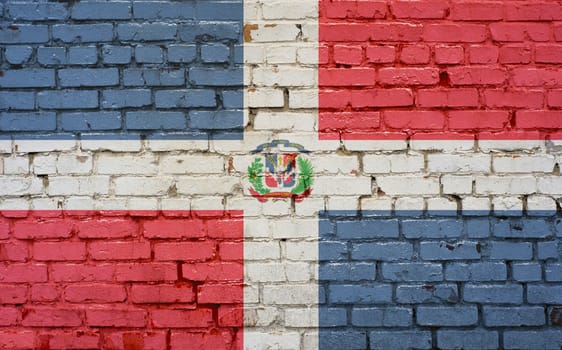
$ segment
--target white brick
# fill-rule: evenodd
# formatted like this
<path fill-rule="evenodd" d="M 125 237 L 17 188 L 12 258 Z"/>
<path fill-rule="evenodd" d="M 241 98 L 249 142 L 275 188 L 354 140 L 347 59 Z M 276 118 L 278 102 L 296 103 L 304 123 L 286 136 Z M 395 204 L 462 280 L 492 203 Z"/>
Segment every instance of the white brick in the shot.
<path fill-rule="evenodd" d="M 250 282 L 279 282 L 286 281 L 287 278 L 284 265 L 281 263 L 254 263 L 250 262 L 244 264 L 247 276 Z"/>
<path fill-rule="evenodd" d="M 489 198 L 475 197 L 466 197 L 462 199 L 462 208 L 463 214 L 467 214 L 467 212 L 478 212 L 476 213 L 470 213 L 471 215 L 478 214 L 483 216 L 488 215 L 491 208 L 491 204 Z"/>
<path fill-rule="evenodd" d="M 285 266 L 287 281 L 292 282 L 304 282 L 309 281 L 314 277 L 309 268 L 314 264 L 296 262 L 298 263 L 286 263 Z"/>
<path fill-rule="evenodd" d="M 283 330 L 274 332 L 273 330 L 265 331 L 261 331 L 245 330 L 244 335 L 244 350 L 254 350 L 277 349 L 282 350 L 297 349 L 301 348 L 300 334 L 298 332 Z"/>
<path fill-rule="evenodd" d="M 100 174 L 130 174 L 149 175 L 153 175 L 157 173 L 158 165 L 157 158 L 151 155 L 131 155 L 133 156 L 125 155 L 117 155 L 103 154 L 105 155 L 100 155 L 96 161 L 96 172 Z"/>
<path fill-rule="evenodd" d="M 284 107 L 284 97 L 283 90 L 279 89 L 263 88 L 249 88 L 247 91 L 247 103 L 248 107 L 252 108 L 267 107 Z"/>
<path fill-rule="evenodd" d="M 516 151 L 518 150 L 530 152 L 535 152 L 545 148 L 545 141 L 537 139 L 538 140 L 478 140 L 478 146 L 479 150 L 483 152 L 508 151 Z"/>
<path fill-rule="evenodd" d="M 459 194 L 459 195 L 472 193 L 472 183 L 473 179 L 472 176 L 461 176 L 449 175 L 445 175 L 441 177 L 441 182 L 444 194 Z"/>
<path fill-rule="evenodd" d="M 428 154 L 428 172 L 450 172 L 459 173 L 466 172 L 470 173 L 479 172 L 489 172 L 491 168 L 491 159 L 490 155 L 463 155 L 441 154 Z"/>
<path fill-rule="evenodd" d="M 4 174 L 9 175 L 22 175 L 29 174 L 29 157 L 12 156 L 3 159 L 4 161 Z"/>
<path fill-rule="evenodd" d="M 266 49 L 266 59 L 267 63 L 272 64 L 294 64 L 296 61 L 296 56 L 297 48 L 294 46 L 267 46 Z"/>
<path fill-rule="evenodd" d="M 251 26 L 255 24 L 256 27 L 248 27 L 251 28 L 247 33 L 249 42 L 260 43 L 264 43 L 291 42 L 295 42 L 301 31 L 296 24 L 292 23 L 247 23 L 246 26 Z"/>
<path fill-rule="evenodd" d="M 138 196 L 161 195 L 166 194 L 172 185 L 172 179 L 168 177 L 142 177 L 122 176 L 124 177 L 119 177 L 114 180 L 114 190 L 116 195 Z"/>
<path fill-rule="evenodd" d="M 269 227 L 271 221 L 264 219 L 258 219 L 250 218 L 244 220 L 244 235 L 246 239 L 251 238 L 271 238 L 271 233 Z"/>
<path fill-rule="evenodd" d="M 223 194 L 230 194 L 234 192 L 238 186 L 240 188 L 240 179 L 236 177 L 225 177 L 227 176 L 220 177 L 216 176 L 198 177 L 182 177 L 178 177 L 176 184 L 177 192 L 180 194 L 200 194 L 204 195 Z"/>
<path fill-rule="evenodd" d="M 400 197 L 396 199 L 394 205 L 396 211 L 407 211 L 405 212 L 414 211 L 423 211 L 425 208 L 425 202 L 423 198 L 417 197 Z"/>
<path fill-rule="evenodd" d="M 30 209 L 30 204 L 28 200 L 19 198 L 3 198 L 1 199 L 0 200 L 0 210 L 18 210 L 25 211 Z"/>
<path fill-rule="evenodd" d="M 253 327 L 263 327 L 268 326 L 275 322 L 279 317 L 279 313 L 277 308 L 273 307 L 261 307 L 257 308 L 253 307 L 244 307 L 244 325 L 247 329 Z"/>
<path fill-rule="evenodd" d="M 86 154 L 62 154 L 58 157 L 56 165 L 57 169 L 57 173 L 62 175 L 73 174 L 87 174 L 91 172 L 93 165 L 91 156 Z"/>
<path fill-rule="evenodd" d="M 390 212 L 392 209 L 392 200 L 389 198 L 361 198 L 361 209 L 364 210 L 368 210 L 386 212 Z"/>
<path fill-rule="evenodd" d="M 314 170 L 314 174 L 331 174 L 352 175 L 358 172 L 359 166 L 359 162 L 357 156 L 349 156 L 327 155 L 320 155 L 316 156 L 310 156 L 309 158 L 312 163 Z"/>
<path fill-rule="evenodd" d="M 184 150 L 197 151 L 205 151 L 209 150 L 209 140 L 146 140 L 147 145 L 147 149 L 157 152 L 166 151 Z"/>
<path fill-rule="evenodd" d="M 297 241 L 299 242 L 287 241 L 285 247 L 286 251 L 285 253 L 287 259 L 297 261 L 316 261 L 318 258 L 318 242 L 314 241 L 309 242 Z"/>
<path fill-rule="evenodd" d="M 189 211 L 191 208 L 191 203 L 190 199 L 186 198 L 164 198 L 160 200 L 160 207 L 162 210 L 173 211 Z"/>
<path fill-rule="evenodd" d="M 84 176 L 80 177 L 58 176 L 53 177 L 49 177 L 49 184 L 47 188 L 47 193 L 50 195 L 68 195 L 72 196 L 81 195 L 85 195 L 108 194 L 109 190 L 109 176 Z M 138 192 L 142 189 L 136 188 Z"/>
<path fill-rule="evenodd" d="M 74 140 L 14 140 L 14 148 L 15 152 L 22 153 L 35 153 L 44 152 L 65 151 L 69 151 L 77 147 L 77 142 Z"/>
<path fill-rule="evenodd" d="M 514 216 L 518 216 L 522 215 L 523 206 L 523 202 L 520 198 L 510 197 L 493 197 L 492 202 L 493 208 L 495 213 L 498 213 L 504 215 Z"/>
<path fill-rule="evenodd" d="M 493 168 L 496 173 L 531 173 L 535 172 L 550 173 L 553 171 L 555 164 L 555 158 L 550 155 L 536 155 L 520 154 L 518 155 L 494 155 L 493 160 Z"/>
<path fill-rule="evenodd" d="M 371 177 L 353 177 L 347 176 L 345 177 L 341 176 L 329 177 L 325 177 L 319 177 L 315 178 L 312 190 L 313 195 L 364 195 L 372 193 L 371 186 Z"/>
<path fill-rule="evenodd" d="M 191 207 L 192 211 L 201 210 L 214 210 L 212 211 L 220 210 L 224 210 L 224 201 L 223 197 L 211 196 L 206 197 L 196 198 L 191 200 Z"/>
<path fill-rule="evenodd" d="M 34 210 L 51 210 L 62 211 L 64 207 L 65 202 L 62 198 L 58 197 L 42 197 L 40 198 L 32 198 L 30 201 L 30 208 Z M 82 197 L 73 197 L 76 198 L 84 198 Z"/>
<path fill-rule="evenodd" d="M 0 153 L 11 153 L 12 151 L 12 141 L 10 140 L 4 139 L 0 139 Z"/>
<path fill-rule="evenodd" d="M 436 211 L 443 212 L 447 214 L 452 213 L 450 214 L 455 215 L 457 208 L 457 202 L 449 199 L 441 197 L 431 198 L 427 199 L 427 211 Z"/>
<path fill-rule="evenodd" d="M 141 150 L 142 145 L 140 139 L 136 140 L 90 140 L 86 139 L 79 142 L 82 150 L 93 151 L 102 151 L 125 152 L 136 152 Z"/>
<path fill-rule="evenodd" d="M 422 177 L 406 176 L 377 176 L 376 181 L 378 186 L 382 191 L 388 195 L 434 195 L 439 194 L 439 179 L 435 177 L 430 177 L 426 178 Z"/>
<path fill-rule="evenodd" d="M 226 210 L 244 210 L 244 217 L 260 216 L 263 212 L 263 205 L 259 201 L 254 198 L 238 197 L 227 197 Z"/>
<path fill-rule="evenodd" d="M 204 155 L 196 155 L 187 154 L 183 155 L 163 156 L 160 161 L 160 168 L 162 173 L 167 174 L 219 174 L 224 172 L 224 160 L 222 156 Z"/>
<path fill-rule="evenodd" d="M 240 152 L 248 153 L 256 149 L 257 146 L 261 144 L 270 142 L 274 137 L 273 132 L 255 131 L 245 131 L 243 140 L 236 141 L 232 140 L 212 140 L 210 146 L 210 151 L 231 156 L 235 153 Z M 238 158 L 237 154 L 232 158 Z"/>
<path fill-rule="evenodd" d="M 262 210 L 264 215 L 269 216 L 286 216 L 290 215 L 292 209 L 291 206 L 291 201 L 287 199 L 283 199 L 281 200 L 276 200 L 270 201 L 263 203 Z"/>
<path fill-rule="evenodd" d="M 266 19 L 304 19 L 308 18 L 313 20 L 318 18 L 318 1 L 304 0 L 299 1 L 291 0 L 268 0 L 262 4 L 263 18 Z"/>
<path fill-rule="evenodd" d="M 140 212 L 137 216 L 156 216 L 158 213 L 158 199 L 154 198 L 127 198 L 127 204 L 126 208 L 131 211 Z M 132 213 L 129 215 L 133 215 L 136 213 Z"/>
<path fill-rule="evenodd" d="M 319 333 L 317 332 L 310 332 L 306 331 L 304 335 L 303 340 L 303 349 L 319 349 Z"/>
<path fill-rule="evenodd" d="M 90 197 L 73 197 L 75 196 L 68 198 L 64 201 L 64 209 L 67 210 L 93 210 L 94 208 L 94 200 Z"/>
<path fill-rule="evenodd" d="M 260 301 L 259 294 L 259 290 L 257 287 L 251 286 L 244 286 L 244 303 L 246 304 L 257 303 Z"/>
<path fill-rule="evenodd" d="M 45 156 L 35 156 L 33 160 L 32 170 L 35 175 L 41 175 L 56 174 L 56 165 L 57 157 L 54 155 L 47 155 Z"/>
<path fill-rule="evenodd" d="M 20 196 L 36 194 L 41 194 L 43 191 L 43 181 L 37 177 L 33 177 L 27 176 L 28 177 L 16 176 L 0 176 L 0 196 Z"/>
<path fill-rule="evenodd" d="M 318 231 L 318 219 L 278 219 L 270 221 L 269 230 L 274 238 L 280 238 L 278 239 L 286 238 L 290 239 L 295 238 L 313 238 L 317 237 Z"/>
<path fill-rule="evenodd" d="M 392 151 L 407 150 L 407 144 L 406 140 L 377 140 L 373 141 L 357 140 L 343 140 L 345 148 L 349 151 Z"/>
<path fill-rule="evenodd" d="M 283 285 L 265 285 L 263 288 L 263 302 L 268 305 L 303 305 L 318 304 L 318 290 L 312 285 L 307 284 L 303 285 L 291 285 L 285 284 Z"/>
<path fill-rule="evenodd" d="M 359 198 L 355 197 L 330 196 L 329 196 L 327 200 L 326 206 L 328 210 L 342 210 L 349 211 L 353 210 L 354 211 L 359 209 Z"/>
<path fill-rule="evenodd" d="M 325 210 L 325 204 L 323 198 L 307 198 L 301 202 L 295 202 L 295 214 L 298 216 L 317 216 L 318 211 Z"/>
<path fill-rule="evenodd" d="M 549 197 L 535 195 L 527 197 L 527 209 L 530 215 L 537 215 L 539 216 L 553 214 L 555 213 L 557 209 L 555 200 Z M 543 213 L 535 213 L 538 211 L 543 211 Z"/>
<path fill-rule="evenodd" d="M 290 308 L 285 310 L 285 326 L 290 327 L 299 327 L 301 328 L 318 327 L 319 323 L 319 312 L 318 308 L 300 308 L 298 309 Z"/>
<path fill-rule="evenodd" d="M 301 144 L 306 150 L 311 151 L 334 151 L 340 148 L 340 144 L 339 140 L 318 140 L 318 133 L 314 132 L 291 132 L 287 133 L 285 132 L 281 132 L 277 135 L 277 139 L 290 140 L 291 142 Z"/>
<path fill-rule="evenodd" d="M 506 195 L 515 194 L 527 194 L 534 193 L 537 189 L 537 179 L 531 176 L 512 177 L 508 176 L 503 177 L 497 176 L 478 176 L 476 179 L 476 193 L 489 195 L 492 194 Z"/>
<path fill-rule="evenodd" d="M 314 131 L 316 126 L 316 115 L 311 113 L 278 112 L 265 112 L 259 111 L 254 120 L 254 130 L 274 130 L 297 131 Z"/>
<path fill-rule="evenodd" d="M 312 46 L 308 47 L 302 47 L 298 48 L 297 53 L 297 61 L 302 64 L 309 65 L 315 65 L 319 63 L 318 50 L 320 49 L 317 47 Z"/>
<path fill-rule="evenodd" d="M 558 176 L 549 176 L 547 177 L 541 177 L 537 178 L 538 192 L 544 194 L 558 195 L 562 195 L 562 177 Z"/>
<path fill-rule="evenodd" d="M 280 247 L 278 241 L 249 242 L 248 241 L 244 243 L 244 259 L 248 261 L 261 260 L 268 260 L 273 259 L 275 260 L 280 259 Z"/>
<path fill-rule="evenodd" d="M 318 33 L 319 35 L 318 28 L 318 22 L 308 21 L 302 24 L 302 35 L 301 40 L 305 42 L 317 42 L 319 41 Z"/>
<path fill-rule="evenodd" d="M 474 149 L 474 140 L 434 140 L 412 139 L 410 142 L 411 150 L 428 151 L 455 152 L 460 151 L 470 151 Z"/>
<path fill-rule="evenodd" d="M 304 87 L 311 87 L 316 85 L 317 74 L 315 69 L 309 68 L 298 68 L 291 66 L 281 66 L 277 67 L 257 68 L 253 70 L 253 83 L 257 86 L 264 86 L 268 87 L 281 86 L 291 87 L 289 86 Z"/>
<path fill-rule="evenodd" d="M 251 44 L 247 43 L 249 44 L 244 44 L 244 62 L 247 64 L 257 64 L 264 63 L 265 61 L 264 46 L 261 44 L 257 45 Z"/>
<path fill-rule="evenodd" d="M 366 173 L 398 173 L 419 172 L 424 170 L 424 157 L 421 155 L 409 155 L 402 154 L 398 155 L 365 155 L 363 158 L 363 168 Z"/>
<path fill-rule="evenodd" d="M 289 92 L 289 108 L 294 109 L 304 109 L 309 108 L 309 109 L 318 107 L 318 94 L 317 90 L 299 89 L 290 89 Z"/>
<path fill-rule="evenodd" d="M 94 202 L 94 209 L 99 210 L 113 211 L 118 210 L 122 210 L 127 207 L 127 202 L 126 198 L 110 198 L 108 199 L 99 199 Z"/>

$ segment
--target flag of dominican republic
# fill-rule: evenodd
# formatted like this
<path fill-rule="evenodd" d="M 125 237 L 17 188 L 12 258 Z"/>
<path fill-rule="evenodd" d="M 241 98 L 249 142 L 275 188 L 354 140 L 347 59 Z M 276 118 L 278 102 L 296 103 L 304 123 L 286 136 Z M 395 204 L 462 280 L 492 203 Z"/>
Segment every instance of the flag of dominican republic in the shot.
<path fill-rule="evenodd" d="M 0 51 L 0 349 L 430 349 L 559 348 L 562 343 L 562 268 L 559 239 L 562 235 L 558 201 L 562 194 L 559 164 L 562 132 L 562 15 L 560 2 L 439 0 L 154 0 L 52 2 L 14 0 L 0 3 Z"/>

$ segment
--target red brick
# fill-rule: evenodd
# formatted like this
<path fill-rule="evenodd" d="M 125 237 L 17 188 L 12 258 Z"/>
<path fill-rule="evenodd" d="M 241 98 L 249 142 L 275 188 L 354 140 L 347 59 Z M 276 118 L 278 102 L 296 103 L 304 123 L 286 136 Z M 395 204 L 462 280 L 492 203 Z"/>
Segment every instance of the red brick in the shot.
<path fill-rule="evenodd" d="M 152 303 L 156 304 L 165 303 L 189 303 L 194 301 L 194 296 L 195 296 L 192 285 L 188 284 L 181 285 L 133 285 L 130 294 L 131 301 L 134 303 Z"/>
<path fill-rule="evenodd" d="M 441 19 L 447 17 L 449 10 L 448 2 L 444 0 L 397 0 L 391 2 L 391 8 L 393 15 L 397 18 L 428 19 Z"/>
<path fill-rule="evenodd" d="M 386 23 L 334 24 L 319 24 L 320 31 L 319 34 L 321 42 L 336 42 L 345 43 L 373 41 L 407 42 L 420 41 L 422 36 L 423 29 L 421 25 L 417 24 L 394 22 Z"/>
<path fill-rule="evenodd" d="M 202 261 L 214 258 L 216 245 L 215 243 L 206 241 L 207 242 L 189 242 L 167 243 L 157 243 L 154 247 L 154 256 L 155 260 L 164 261 Z"/>
<path fill-rule="evenodd" d="M 418 95 L 417 102 L 419 107 L 477 107 L 479 104 L 479 97 L 477 89 L 467 88 L 459 88 L 457 89 L 435 90 L 426 89 L 428 90 L 418 90 Z"/>
<path fill-rule="evenodd" d="M 527 129 L 541 128 L 562 129 L 562 111 L 520 111 L 516 113 L 516 123 L 517 127 Z"/>
<path fill-rule="evenodd" d="M 558 108 L 562 108 L 562 90 L 552 90 L 548 92 L 547 99 L 547 103 L 549 107 Z"/>
<path fill-rule="evenodd" d="M 29 210 L 25 209 L 26 210 L 4 210 L 0 211 L 0 214 L 5 217 L 8 218 L 26 218 L 29 214 Z"/>
<path fill-rule="evenodd" d="M 148 220 L 143 222 L 143 236 L 150 238 L 198 238 L 203 237 L 207 234 L 204 220 L 194 218 L 160 219 L 161 218 L 154 220 Z"/>
<path fill-rule="evenodd" d="M 529 68 L 516 68 L 511 71 L 513 81 L 513 85 L 518 86 L 522 86 L 553 87 L 562 86 L 562 69 L 551 69 Z"/>
<path fill-rule="evenodd" d="M 28 246 L 27 242 L 19 241 L 8 241 L 10 242 L 0 243 L 0 261 L 18 261 L 23 262 L 28 260 L 29 255 Z"/>
<path fill-rule="evenodd" d="M 47 265 L 23 264 L 10 264 L 8 265 L 0 265 L 0 282 L 9 283 L 24 283 L 47 282 Z"/>
<path fill-rule="evenodd" d="M 534 1 L 530 2 L 506 1 L 504 4 L 505 7 L 506 19 L 510 21 L 543 21 L 562 20 L 562 10 L 560 4 L 552 1 L 548 2 L 544 2 Z"/>
<path fill-rule="evenodd" d="M 209 304 L 239 304 L 243 303 L 243 285 L 221 284 L 205 284 L 198 287 L 198 297 L 197 299 L 198 303 Z"/>
<path fill-rule="evenodd" d="M 368 62 L 373 63 L 391 63 L 395 61 L 396 53 L 396 48 L 393 46 L 368 46 L 366 49 L 366 57 Z"/>
<path fill-rule="evenodd" d="M 131 219 L 115 218 L 101 217 L 103 218 L 88 218 L 88 220 L 78 221 L 76 225 L 78 232 L 78 236 L 81 238 L 124 238 L 138 235 L 139 229 L 138 224 Z"/>
<path fill-rule="evenodd" d="M 186 349 L 195 350 L 222 349 L 242 349 L 237 347 L 233 347 L 233 342 L 234 340 L 231 333 L 223 330 L 212 329 L 204 333 L 195 333 L 177 332 L 173 331 L 171 337 L 171 350 L 182 350 Z"/>
<path fill-rule="evenodd" d="M 422 25 L 418 24 L 398 22 L 390 22 L 388 23 L 381 23 L 371 24 L 369 29 L 371 33 L 371 40 L 374 41 L 410 42 L 421 41 L 423 29 Z"/>
<path fill-rule="evenodd" d="M 323 131 L 336 130 L 342 130 L 347 131 L 358 130 L 365 131 L 378 129 L 380 126 L 380 112 L 341 112 L 339 113 L 321 113 L 319 119 L 319 129 Z"/>
<path fill-rule="evenodd" d="M 439 130 L 444 128 L 445 116 L 443 112 L 433 111 L 384 111 L 384 124 L 390 128 L 395 129 L 399 129 L 400 131 L 412 129 L 429 130 Z"/>
<path fill-rule="evenodd" d="M 14 307 L 1 307 L 0 305 L 0 326 L 12 326 L 16 325 L 18 320 L 19 314 L 18 308 Z"/>
<path fill-rule="evenodd" d="M 239 327 L 243 326 L 244 322 L 244 310 L 243 306 L 232 306 L 226 305 L 228 306 L 220 306 L 218 310 L 218 320 L 219 326 L 224 327 Z"/>
<path fill-rule="evenodd" d="M 459 64 L 463 63 L 464 59 L 464 50 L 462 46 L 449 46 L 439 45 L 435 47 L 435 62 L 438 64 Z"/>
<path fill-rule="evenodd" d="M 544 23 L 494 23 L 489 26 L 493 41 L 508 42 L 521 42 L 527 40 L 543 42 L 550 40 L 550 28 L 548 24 Z"/>
<path fill-rule="evenodd" d="M 329 90 L 321 88 L 318 93 L 319 105 L 323 108 L 336 108 L 341 109 L 346 107 L 352 103 L 352 95 L 350 90 Z"/>
<path fill-rule="evenodd" d="M 133 350 L 137 349 L 148 350 L 161 350 L 167 348 L 166 336 L 166 332 L 113 332 L 115 333 L 104 334 L 102 349 L 119 350 Z"/>
<path fill-rule="evenodd" d="M 21 239 L 38 239 L 61 238 L 67 238 L 71 236 L 73 229 L 73 222 L 67 219 L 63 220 L 51 219 L 45 219 L 45 220 L 33 218 L 29 218 L 21 221 L 16 221 L 14 224 L 14 237 Z"/>
<path fill-rule="evenodd" d="M 518 108 L 537 109 L 543 107 L 544 99 L 544 94 L 542 91 L 530 90 L 510 91 L 498 90 L 484 90 L 484 97 L 485 105 L 492 108 L 503 108 L 507 107 L 512 108 Z"/>
<path fill-rule="evenodd" d="M 427 64 L 430 59 L 430 50 L 428 46 L 424 45 L 411 45 L 403 47 L 401 52 L 400 59 L 402 63 L 409 64 Z"/>
<path fill-rule="evenodd" d="M 89 246 L 89 254 L 92 259 L 97 260 L 132 260 L 149 259 L 151 255 L 151 248 L 149 242 L 142 242 L 131 241 L 127 242 L 92 242 Z"/>
<path fill-rule="evenodd" d="M 424 26 L 423 36 L 424 40 L 435 42 L 482 42 L 487 39 L 486 30 L 486 26 L 478 24 L 428 24 Z"/>
<path fill-rule="evenodd" d="M 474 111 L 453 111 L 449 112 L 449 128 L 456 130 L 474 130 L 497 129 L 503 129 L 509 122 L 509 111 L 494 111 L 476 110 Z"/>
<path fill-rule="evenodd" d="M 31 309 L 27 309 L 23 310 L 22 326 L 39 327 L 76 327 L 82 325 L 82 321 L 80 311 L 76 310 L 56 308 L 35 308 Z"/>
<path fill-rule="evenodd" d="M 320 65 L 324 65 L 329 63 L 330 59 L 330 51 L 328 46 L 320 46 L 318 49 L 318 64 Z"/>
<path fill-rule="evenodd" d="M 0 219 L 0 239 L 8 239 L 10 234 L 10 230 L 9 223 L 7 220 Z"/>
<path fill-rule="evenodd" d="M 213 326 L 213 317 L 211 309 L 201 308 L 193 310 L 165 310 L 163 309 L 151 311 L 151 317 L 153 326 L 157 328 L 185 328 L 208 327 Z"/>
<path fill-rule="evenodd" d="M 370 107 L 392 107 L 409 106 L 413 105 L 413 94 L 410 89 L 402 88 L 395 89 L 377 89 L 353 91 L 351 94 L 351 100 L 352 106 L 357 108 Z"/>
<path fill-rule="evenodd" d="M 525 64 L 531 62 L 531 47 L 523 45 L 507 45 L 500 48 L 499 59 L 500 63 L 507 64 Z"/>
<path fill-rule="evenodd" d="M 500 85 L 504 83 L 507 77 L 506 71 L 502 68 L 488 67 L 453 67 L 448 69 L 448 73 L 451 85 Z"/>
<path fill-rule="evenodd" d="M 360 65 L 363 59 L 362 48 L 361 46 L 353 45 L 354 46 L 346 45 L 334 45 L 334 52 L 333 56 L 335 63 L 339 64 L 354 65 Z"/>
<path fill-rule="evenodd" d="M 112 281 L 115 269 L 113 264 L 98 264 L 94 265 L 76 264 L 53 264 L 51 267 L 51 277 L 54 282 L 78 282 L 101 281 Z"/>
<path fill-rule="evenodd" d="M 31 349 L 35 347 L 35 333 L 31 331 L 25 330 L 7 330 L 0 330 L 0 349 L 22 350 L 23 349 Z"/>
<path fill-rule="evenodd" d="M 27 295 L 28 287 L 23 285 L 2 285 L 0 288 L 0 304 L 24 304 L 27 300 Z"/>
<path fill-rule="evenodd" d="M 327 24 L 319 23 L 319 38 L 320 42 L 362 42 L 370 40 L 371 37 L 369 24 L 365 23 L 357 24 Z"/>
<path fill-rule="evenodd" d="M 41 261 L 57 261 L 86 260 L 86 244 L 81 242 L 35 242 L 33 245 L 33 259 Z"/>
<path fill-rule="evenodd" d="M 31 300 L 35 302 L 50 302 L 58 300 L 59 294 L 56 285 L 52 284 L 35 284 L 31 286 Z"/>
<path fill-rule="evenodd" d="M 555 24 L 554 25 L 554 36 L 556 41 L 562 41 L 562 24 L 558 23 L 557 23 Z"/>
<path fill-rule="evenodd" d="M 375 69 L 371 68 L 355 68 L 351 69 L 341 68 L 329 68 L 319 70 L 319 87 L 330 86 L 371 86 L 375 84 Z"/>
<path fill-rule="evenodd" d="M 49 345 L 48 349 L 53 350 L 78 349 L 96 349 L 99 345 L 100 333 L 89 331 L 76 331 L 74 332 L 61 332 L 42 334 L 39 337 L 46 336 L 49 340 Z"/>
<path fill-rule="evenodd" d="M 343 18 L 359 19 L 376 18 L 378 19 L 386 17 L 386 1 L 366 1 L 348 0 L 350 1 L 323 2 L 323 9 L 326 17 L 330 18 L 345 19 Z"/>
<path fill-rule="evenodd" d="M 224 281 L 243 282 L 243 264 L 230 262 L 221 262 L 217 263 L 191 263 L 182 265 L 183 277 L 188 280 L 197 281 L 207 281 L 220 282 Z"/>
<path fill-rule="evenodd" d="M 551 44 L 547 45 L 536 45 L 536 63 L 562 63 L 562 45 L 554 45 Z"/>
<path fill-rule="evenodd" d="M 454 1 L 451 13 L 451 19 L 462 21 L 490 21 L 501 20 L 503 17 L 503 3 L 498 1 L 471 1 Z"/>
<path fill-rule="evenodd" d="M 377 81 L 382 84 L 387 85 L 432 85 L 439 82 L 439 70 L 435 68 L 398 68 L 390 67 L 388 68 L 381 68 L 377 75 Z"/>
<path fill-rule="evenodd" d="M 147 324 L 147 311 L 140 309 L 86 309 L 86 324 L 91 327 L 145 327 Z"/>
<path fill-rule="evenodd" d="M 148 282 L 150 281 L 154 282 L 159 281 L 174 281 L 178 279 L 176 263 L 135 263 L 133 264 L 119 264 L 115 266 L 115 277 L 117 281 L 123 281 L 140 282 L 144 281 Z"/>
<path fill-rule="evenodd" d="M 499 56 L 499 49 L 497 46 L 489 45 L 475 45 L 469 47 L 469 59 L 470 63 L 477 64 L 486 64 L 497 63 Z"/>
<path fill-rule="evenodd" d="M 123 302 L 126 298 L 126 292 L 124 286 L 120 285 L 98 284 L 87 284 L 83 285 L 70 285 L 65 288 L 65 300 L 74 303 L 91 303 L 93 302 L 100 303 Z"/>
<path fill-rule="evenodd" d="M 219 243 L 219 255 L 221 261 L 232 261 L 230 260 L 239 261 L 243 261 L 244 257 L 244 246 L 243 242 L 237 242 L 233 243 L 229 242 Z"/>

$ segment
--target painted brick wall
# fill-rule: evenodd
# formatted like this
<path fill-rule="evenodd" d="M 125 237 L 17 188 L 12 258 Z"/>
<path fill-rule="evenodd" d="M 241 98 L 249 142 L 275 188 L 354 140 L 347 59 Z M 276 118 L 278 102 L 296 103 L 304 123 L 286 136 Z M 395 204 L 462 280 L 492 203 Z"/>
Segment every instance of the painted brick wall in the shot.
<path fill-rule="evenodd" d="M 562 132 L 561 1 L 378 0 L 358 1 L 301 0 L 141 1 L 8 1 L 1 1 L 0 72 L 0 348 L 13 349 L 363 349 L 454 348 L 557 349 L 562 345 L 562 300 L 560 226 Z M 251 151 L 275 139 L 302 144 L 315 172 L 309 197 L 259 201 L 253 197 L 248 168 L 261 154 Z"/>

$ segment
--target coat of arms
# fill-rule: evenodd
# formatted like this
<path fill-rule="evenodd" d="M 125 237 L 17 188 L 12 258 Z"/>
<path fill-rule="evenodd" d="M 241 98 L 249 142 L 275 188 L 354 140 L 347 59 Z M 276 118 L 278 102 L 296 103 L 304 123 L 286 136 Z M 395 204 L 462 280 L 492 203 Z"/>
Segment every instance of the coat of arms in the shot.
<path fill-rule="evenodd" d="M 312 190 L 311 188 L 313 181 L 313 169 L 310 160 L 303 157 L 303 153 L 309 153 L 301 145 L 290 142 L 286 140 L 274 140 L 274 141 L 260 145 L 252 153 L 257 154 L 261 154 L 261 157 L 257 157 L 248 168 L 249 181 L 252 186 L 249 190 L 251 194 L 261 202 L 266 202 L 269 198 L 278 199 L 294 198 L 298 202 L 309 196 Z"/>

